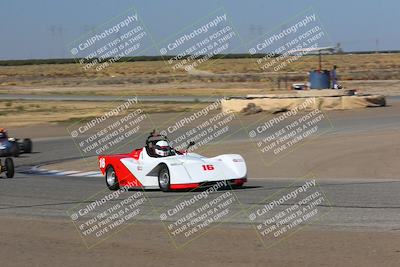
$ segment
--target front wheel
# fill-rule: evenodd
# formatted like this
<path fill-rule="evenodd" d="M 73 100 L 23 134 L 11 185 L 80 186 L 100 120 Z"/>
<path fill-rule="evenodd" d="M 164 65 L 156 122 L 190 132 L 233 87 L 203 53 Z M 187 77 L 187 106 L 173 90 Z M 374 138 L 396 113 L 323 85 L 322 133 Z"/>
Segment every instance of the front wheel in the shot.
<path fill-rule="evenodd" d="M 167 166 L 163 165 L 160 170 L 158 176 L 158 178 L 159 186 L 162 191 L 166 192 L 170 190 L 170 174 Z"/>
<path fill-rule="evenodd" d="M 106 171 L 106 173 L 105 178 L 107 186 L 109 189 L 114 191 L 119 189 L 119 186 L 118 179 L 115 172 L 114 168 L 111 166 L 109 166 Z"/>
<path fill-rule="evenodd" d="M 6 170 L 6 177 L 8 178 L 12 178 L 14 177 L 14 173 L 15 173 L 13 160 L 10 158 L 6 158 L 5 162 Z"/>

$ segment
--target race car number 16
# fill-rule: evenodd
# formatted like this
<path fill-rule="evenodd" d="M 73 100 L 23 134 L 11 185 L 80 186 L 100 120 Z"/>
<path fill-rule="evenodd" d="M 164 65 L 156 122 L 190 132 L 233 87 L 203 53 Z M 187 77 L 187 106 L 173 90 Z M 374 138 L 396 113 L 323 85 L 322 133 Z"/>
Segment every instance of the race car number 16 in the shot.
<path fill-rule="evenodd" d="M 202 165 L 204 171 L 207 171 L 214 170 L 214 166 L 212 165 Z"/>
<path fill-rule="evenodd" d="M 100 158 L 99 161 L 99 167 L 101 168 L 105 168 L 105 158 Z"/>

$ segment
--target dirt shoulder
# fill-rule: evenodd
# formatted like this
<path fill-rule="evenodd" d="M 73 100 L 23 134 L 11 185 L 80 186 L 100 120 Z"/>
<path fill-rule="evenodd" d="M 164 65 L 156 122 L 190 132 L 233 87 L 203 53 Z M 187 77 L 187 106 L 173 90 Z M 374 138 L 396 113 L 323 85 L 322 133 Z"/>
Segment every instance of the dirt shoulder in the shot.
<path fill-rule="evenodd" d="M 215 229 L 184 247 L 177 250 L 161 225 L 157 223 L 138 223 L 127 228 L 109 239 L 90 249 L 86 248 L 72 223 L 67 221 L 8 218 L 2 217 L 0 221 L 1 244 L 0 257 L 3 266 L 81 266 L 86 265 L 101 266 L 278 266 L 398 266 L 400 259 L 400 252 L 398 245 L 400 238 L 400 232 L 354 232 L 340 231 L 302 230 L 291 237 L 269 248 L 265 248 L 258 240 L 253 228 L 248 227 L 222 226 Z"/>

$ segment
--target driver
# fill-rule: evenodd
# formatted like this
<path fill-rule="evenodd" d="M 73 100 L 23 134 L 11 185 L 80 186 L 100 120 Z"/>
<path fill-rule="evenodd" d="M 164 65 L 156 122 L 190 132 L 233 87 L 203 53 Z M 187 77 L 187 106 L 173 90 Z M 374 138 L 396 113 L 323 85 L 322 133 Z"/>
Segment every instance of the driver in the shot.
<path fill-rule="evenodd" d="M 156 142 L 154 149 L 155 154 L 159 156 L 160 157 L 164 157 L 168 156 L 172 154 L 172 150 L 170 146 L 167 141 L 163 140 Z"/>

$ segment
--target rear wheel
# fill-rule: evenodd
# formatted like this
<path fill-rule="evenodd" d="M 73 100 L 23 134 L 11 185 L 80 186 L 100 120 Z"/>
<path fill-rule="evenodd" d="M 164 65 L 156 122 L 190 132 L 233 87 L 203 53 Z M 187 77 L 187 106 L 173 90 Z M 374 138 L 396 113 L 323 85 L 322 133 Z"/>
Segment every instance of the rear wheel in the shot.
<path fill-rule="evenodd" d="M 5 162 L 6 172 L 6 177 L 9 178 L 13 178 L 14 176 L 14 172 L 15 172 L 14 168 L 14 164 L 12 159 L 10 158 L 6 158 Z"/>
<path fill-rule="evenodd" d="M 238 189 L 243 188 L 243 184 L 245 183 L 238 183 L 240 184 L 235 184 L 231 185 L 231 188 L 234 189 Z"/>
<path fill-rule="evenodd" d="M 118 190 L 119 188 L 118 178 L 117 177 L 114 168 L 111 166 L 109 166 L 106 171 L 105 179 L 106 181 L 107 187 L 111 190 Z"/>
<path fill-rule="evenodd" d="M 243 179 L 238 180 L 234 181 L 234 183 L 230 186 L 234 189 L 237 189 L 242 188 L 245 182 Z"/>
<path fill-rule="evenodd" d="M 31 139 L 30 139 L 27 138 L 23 140 L 23 149 L 24 153 L 31 153 L 32 151 L 32 143 Z"/>
<path fill-rule="evenodd" d="M 18 157 L 20 155 L 20 151 L 18 143 L 14 142 L 13 141 L 11 147 L 10 152 L 11 156 L 16 157 Z"/>
<path fill-rule="evenodd" d="M 166 165 L 162 165 L 158 175 L 158 180 L 160 189 L 165 192 L 169 191 L 170 189 L 170 174 L 167 166 Z"/>

